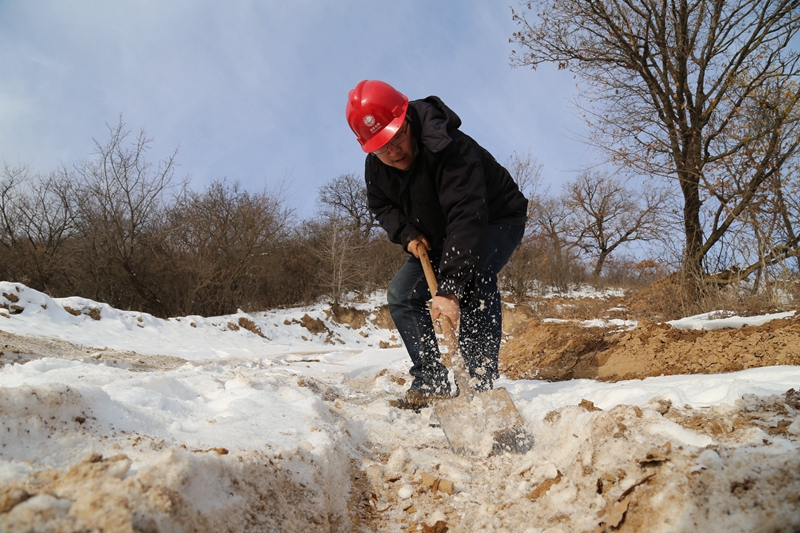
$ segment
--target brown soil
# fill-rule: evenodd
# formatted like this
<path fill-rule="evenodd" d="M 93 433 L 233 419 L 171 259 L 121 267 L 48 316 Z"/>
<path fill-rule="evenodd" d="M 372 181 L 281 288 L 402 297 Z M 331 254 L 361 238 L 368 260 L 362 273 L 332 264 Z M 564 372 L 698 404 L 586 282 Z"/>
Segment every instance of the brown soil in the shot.
<path fill-rule="evenodd" d="M 506 329 L 510 334 L 500 352 L 500 371 L 511 379 L 525 379 L 536 378 L 556 381 L 583 378 L 611 381 L 675 374 L 703 374 L 729 372 L 755 367 L 782 365 L 800 365 L 800 318 L 773 320 L 761 326 L 746 326 L 739 329 L 727 329 L 707 331 L 679 330 L 665 324 L 642 322 L 633 330 L 625 331 L 618 327 L 584 327 L 577 323 L 552 323 L 535 320 L 522 320 L 516 315 L 505 320 Z M 526 314 L 524 309 L 508 315 Z"/>

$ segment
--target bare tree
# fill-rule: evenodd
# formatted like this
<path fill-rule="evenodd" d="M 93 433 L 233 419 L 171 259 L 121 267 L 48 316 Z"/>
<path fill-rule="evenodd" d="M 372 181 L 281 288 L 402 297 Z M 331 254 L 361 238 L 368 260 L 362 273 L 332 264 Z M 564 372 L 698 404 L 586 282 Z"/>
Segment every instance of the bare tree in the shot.
<path fill-rule="evenodd" d="M 0 252 L 0 279 L 19 281 L 25 283 L 29 281 L 20 264 L 18 248 L 20 229 L 20 218 L 16 208 L 16 204 L 20 195 L 21 184 L 27 179 L 27 168 L 12 168 L 4 164 L 4 170 L 0 187 Z"/>
<path fill-rule="evenodd" d="M 613 252 L 631 243 L 651 241 L 659 238 L 662 225 L 661 210 L 665 200 L 666 193 L 654 187 L 635 188 L 628 181 L 616 178 L 600 171 L 588 171 L 582 173 L 574 180 L 564 186 L 564 200 L 571 213 L 567 225 L 567 233 L 572 241 L 583 250 L 594 258 L 593 276 L 596 280 L 600 276 L 606 261 Z"/>
<path fill-rule="evenodd" d="M 344 290 L 368 292 L 386 285 L 407 256 L 402 248 L 390 243 L 384 231 L 375 231 L 379 226 L 375 214 L 368 208 L 366 182 L 354 174 L 343 174 L 325 184 L 319 189 L 317 203 L 320 207 L 320 219 L 313 224 L 317 234 L 313 240 L 315 244 L 313 250 L 324 268 L 318 275 L 326 289 L 337 304 Z"/>
<path fill-rule="evenodd" d="M 535 229 L 535 208 L 540 206 L 547 191 L 543 190 L 543 165 L 533 158 L 530 152 L 522 154 L 515 152 L 509 157 L 506 167 L 516 183 L 529 201 L 528 206 L 528 219 L 526 223 L 526 233 L 521 244 L 512 255 L 509 261 L 500 274 L 500 279 L 504 289 L 510 291 L 517 301 L 521 301 L 536 288 L 538 282 L 537 277 L 541 277 L 541 261 L 542 257 L 539 253 L 538 246 L 533 243 L 532 233 Z"/>
<path fill-rule="evenodd" d="M 529 213 L 539 198 L 546 195 L 548 191 L 543 184 L 543 165 L 534 158 L 532 156 L 530 152 L 522 154 L 515 152 L 509 157 L 506 167 L 519 188 L 529 201 Z"/>
<path fill-rule="evenodd" d="M 527 243 L 537 249 L 538 276 L 541 281 L 551 284 L 560 290 L 566 291 L 571 283 L 580 281 L 582 269 L 579 258 L 579 248 L 577 242 L 569 237 L 569 219 L 572 211 L 563 198 L 541 198 L 533 208 L 532 231 Z"/>
<path fill-rule="evenodd" d="M 13 168 L 4 163 L 2 179 L 0 183 L 0 248 L 4 252 L 0 258 L 0 274 L 3 279 L 12 279 L 17 273 L 14 263 L 15 251 L 18 241 L 21 225 L 16 207 L 20 192 L 21 184 L 27 180 L 28 174 L 27 167 Z"/>
<path fill-rule="evenodd" d="M 726 246 L 729 229 L 742 222 L 742 216 L 768 181 L 796 157 L 800 145 L 800 119 L 797 84 L 799 54 L 791 47 L 800 27 L 800 0 L 531 0 L 512 16 L 520 26 L 511 39 L 522 48 L 512 56 L 513 64 L 535 67 L 548 61 L 587 80 L 579 90 L 586 103 L 577 103 L 592 132 L 588 141 L 607 153 L 611 161 L 638 173 L 674 179 L 681 191 L 684 241 L 683 266 L 690 275 L 701 274 L 707 257 L 717 248 Z M 797 253 L 798 239 L 790 237 L 753 259 L 753 265 L 772 263 Z"/>
<path fill-rule="evenodd" d="M 263 285 L 273 276 L 264 266 L 267 256 L 280 253 L 279 249 L 294 217 L 294 211 L 284 206 L 283 189 L 253 193 L 241 189 L 238 182 L 230 183 L 223 179 L 212 182 L 202 193 L 190 191 L 169 210 L 168 218 L 171 231 L 167 240 L 176 273 L 176 290 L 171 291 L 178 311 L 184 314 L 204 313 L 216 315 L 235 312 L 237 308 L 256 306 L 269 298 L 263 293 L 271 291 Z"/>
<path fill-rule="evenodd" d="M 334 305 L 338 305 L 347 291 L 365 288 L 365 251 L 369 249 L 368 243 L 364 242 L 362 235 L 351 226 L 351 220 L 331 219 L 326 218 L 306 223 L 306 240 L 309 244 L 310 251 L 317 263 L 314 273 L 319 286 L 332 300 Z"/>
<path fill-rule="evenodd" d="M 348 173 L 336 177 L 319 188 L 317 202 L 321 209 L 319 214 L 327 219 L 337 221 L 337 225 L 344 225 L 360 233 L 364 238 L 368 238 L 378 226 L 376 218 L 367 205 L 367 193 L 365 181 L 353 173 Z"/>
<path fill-rule="evenodd" d="M 14 168 L 4 165 L 0 179 L 0 244 L 6 264 L 3 279 L 17 278 L 34 288 L 45 291 L 53 288 L 54 278 L 58 278 L 55 285 L 68 284 L 70 255 L 63 251 L 74 232 L 74 206 L 72 202 L 72 184 L 63 174 L 53 173 L 46 178 L 36 175 L 31 175 L 26 167 Z"/>
<path fill-rule="evenodd" d="M 95 140 L 95 156 L 75 166 L 75 180 L 81 190 L 78 202 L 78 226 L 86 249 L 87 269 L 97 281 L 93 297 L 125 307 L 132 306 L 136 301 L 144 303 L 145 309 L 161 316 L 168 316 L 170 311 L 159 297 L 160 276 L 152 269 L 161 263 L 152 260 L 153 254 L 159 253 L 168 230 L 164 222 L 165 206 L 171 199 L 167 195 L 172 192 L 180 196 L 187 182 L 174 180 L 175 158 L 177 150 L 155 165 L 146 159 L 146 153 L 152 141 L 142 129 L 129 146 L 127 142 L 130 134 L 121 118 L 117 125 L 109 128 L 109 139 L 104 143 Z"/>

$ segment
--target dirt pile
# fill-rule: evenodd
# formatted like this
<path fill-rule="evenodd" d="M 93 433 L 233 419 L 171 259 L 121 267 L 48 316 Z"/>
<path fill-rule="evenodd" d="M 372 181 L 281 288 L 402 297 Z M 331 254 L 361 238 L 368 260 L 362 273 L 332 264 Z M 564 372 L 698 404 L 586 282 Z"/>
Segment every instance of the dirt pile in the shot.
<path fill-rule="evenodd" d="M 530 321 L 518 325 L 501 349 L 499 370 L 511 379 L 528 379 L 535 378 L 556 381 L 582 378 L 612 381 L 676 374 L 704 374 L 729 372 L 756 367 L 782 365 L 800 365 L 800 318 L 775 319 L 761 326 L 746 326 L 739 329 L 721 329 L 708 331 L 680 330 L 665 324 L 641 322 L 634 329 L 627 331 L 618 327 L 584 327 L 577 323 Z"/>

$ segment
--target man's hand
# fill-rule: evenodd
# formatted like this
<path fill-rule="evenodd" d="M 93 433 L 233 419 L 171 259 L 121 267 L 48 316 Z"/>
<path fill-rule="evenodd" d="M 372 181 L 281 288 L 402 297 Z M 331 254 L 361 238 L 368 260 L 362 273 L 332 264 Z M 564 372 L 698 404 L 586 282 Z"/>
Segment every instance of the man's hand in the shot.
<path fill-rule="evenodd" d="M 421 243 L 425 246 L 426 250 L 430 251 L 431 247 L 424 235 L 420 234 L 409 241 L 407 248 L 407 251 L 419 259 L 418 245 Z"/>
<path fill-rule="evenodd" d="M 458 331 L 458 325 L 460 318 L 460 307 L 458 299 L 455 295 L 438 295 L 433 298 L 431 310 L 431 314 L 434 321 L 438 321 L 441 317 L 445 317 L 449 319 L 455 331 Z"/>

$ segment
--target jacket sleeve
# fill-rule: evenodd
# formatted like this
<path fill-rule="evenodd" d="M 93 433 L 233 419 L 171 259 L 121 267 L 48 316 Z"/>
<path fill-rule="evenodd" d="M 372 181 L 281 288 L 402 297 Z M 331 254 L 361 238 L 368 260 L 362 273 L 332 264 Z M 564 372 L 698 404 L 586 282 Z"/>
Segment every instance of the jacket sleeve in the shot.
<path fill-rule="evenodd" d="M 441 154 L 441 171 L 437 177 L 437 187 L 440 202 L 446 217 L 446 235 L 439 267 L 441 278 L 439 288 L 439 294 L 456 294 L 460 299 L 465 288 L 474 277 L 485 243 L 488 224 L 488 205 L 484 171 L 479 154 L 471 143 L 462 135 L 455 134 L 454 139 Z"/>

